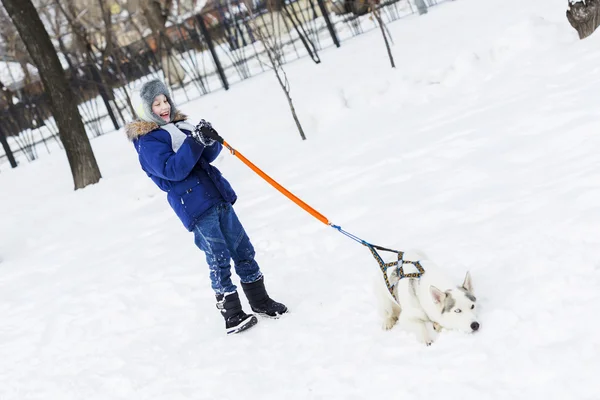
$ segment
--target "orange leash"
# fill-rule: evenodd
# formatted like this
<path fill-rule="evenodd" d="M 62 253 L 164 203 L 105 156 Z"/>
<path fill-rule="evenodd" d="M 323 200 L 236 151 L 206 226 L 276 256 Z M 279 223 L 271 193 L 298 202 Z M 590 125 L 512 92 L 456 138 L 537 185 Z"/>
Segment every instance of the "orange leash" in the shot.
<path fill-rule="evenodd" d="M 232 147 L 224 140 L 223 140 L 222 144 L 228 149 L 230 150 L 231 154 L 237 157 L 245 164 L 280 192 L 299 206 L 321 222 L 327 225 L 331 225 L 328 219 L 323 215 L 307 204 L 285 188 L 260 169 L 240 153 Z"/>

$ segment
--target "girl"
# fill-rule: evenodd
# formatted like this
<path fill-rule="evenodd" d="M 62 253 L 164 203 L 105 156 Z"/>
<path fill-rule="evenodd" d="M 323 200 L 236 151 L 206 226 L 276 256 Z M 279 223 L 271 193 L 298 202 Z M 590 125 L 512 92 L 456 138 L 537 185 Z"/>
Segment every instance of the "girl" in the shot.
<path fill-rule="evenodd" d="M 233 259 L 235 269 L 252 310 L 256 313 L 275 318 L 288 311 L 286 306 L 271 299 L 265 290 L 263 274 L 254 258 L 255 252 L 249 238 L 232 208 L 237 198 L 233 189 L 217 168 L 211 165 L 222 149 L 222 145 L 214 139 L 220 137 L 209 123 L 203 120 L 195 127 L 186 122 L 187 117 L 177 111 L 164 83 L 158 80 L 152 80 L 142 85 L 134 96 L 135 110 L 139 119 L 126 125 L 126 133 L 138 152 L 141 168 L 167 196 L 167 200 L 185 227 L 194 234 L 196 245 L 205 253 L 210 272 L 211 284 L 216 296 L 217 306 L 224 318 L 227 334 L 243 331 L 257 324 L 257 318 L 253 314 L 248 315 L 243 312 L 236 286 L 232 283 L 230 260 Z"/>

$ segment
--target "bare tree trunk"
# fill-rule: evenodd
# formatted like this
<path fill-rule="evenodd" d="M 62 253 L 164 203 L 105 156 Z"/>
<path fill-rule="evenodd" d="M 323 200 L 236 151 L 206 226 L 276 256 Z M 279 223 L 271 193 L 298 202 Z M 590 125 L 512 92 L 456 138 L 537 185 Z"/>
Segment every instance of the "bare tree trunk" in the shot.
<path fill-rule="evenodd" d="M 64 145 L 71 169 L 76 190 L 91 184 L 96 183 L 102 178 L 80 115 L 75 98 L 68 83 L 58 57 L 47 32 L 31 0 L 2 0 L 3 5 L 13 21 L 34 62 L 38 69 L 40 77 L 47 93 L 54 118 L 58 126 L 61 139 Z"/>
<path fill-rule="evenodd" d="M 24 76 L 24 80 L 25 86 L 30 84 L 32 83 L 31 74 L 29 73 L 28 64 L 25 60 L 20 59 L 19 62 L 20 66 Z"/>
<path fill-rule="evenodd" d="M 108 63 L 111 58 L 115 59 L 114 54 L 114 50 L 113 27 L 110 8 L 107 6 L 106 2 L 102 0 L 98 0 L 98 4 L 101 11 L 105 30 L 105 39 L 106 43 L 105 47 L 102 51 L 101 70 L 101 79 L 109 100 L 107 107 L 116 131 L 120 128 L 116 120 L 112 106 L 117 110 L 122 121 L 126 123 L 120 109 L 117 104 L 113 88 L 107 77 L 109 75 L 108 68 Z M 118 60 L 114 63 L 118 65 Z"/>
<path fill-rule="evenodd" d="M 372 14 L 377 22 L 380 28 L 386 48 L 391 65 L 392 68 L 395 68 L 395 64 L 394 60 L 388 39 L 389 31 L 387 31 L 385 24 L 381 17 L 380 11 L 375 2 L 376 1 L 370 0 L 370 6 Z"/>
<path fill-rule="evenodd" d="M 11 149 L 8 143 L 7 138 L 3 131 L 2 132 L 2 128 L 0 125 L 0 142 L 12 168 L 16 168 L 18 164 L 17 163 L 15 159 Z"/>
<path fill-rule="evenodd" d="M 168 11 L 172 6 L 173 0 L 165 0 L 163 9 L 160 1 L 156 0 L 144 0 L 141 4 L 142 13 L 146 19 L 151 29 L 156 40 L 158 57 L 160 61 L 163 72 L 170 86 L 174 86 L 177 83 L 183 87 L 183 81 L 185 78 L 185 70 L 181 64 L 172 53 L 173 44 L 167 35 L 163 33 L 167 20 Z"/>
<path fill-rule="evenodd" d="M 4 100 L 9 107 L 13 104 L 13 95 L 10 89 L 1 81 L 0 82 L 0 99 Z"/>
<path fill-rule="evenodd" d="M 569 2 L 569 8 L 566 13 L 567 18 L 572 27 L 577 30 L 580 39 L 583 39 L 591 35 L 600 25 L 600 0 L 588 0 L 584 1 L 579 1 L 575 3 Z"/>
<path fill-rule="evenodd" d="M 89 39 L 88 30 L 77 17 L 78 13 L 74 3 L 71 1 L 66 2 L 67 10 L 63 6 L 59 0 L 54 0 L 61 13 L 67 20 L 70 26 L 79 50 L 83 53 L 85 62 L 89 65 L 91 75 L 99 94 L 102 99 L 115 130 L 118 130 L 120 127 L 113 109 L 111 101 L 115 104 L 115 108 L 120 112 L 116 106 L 114 94 L 112 86 L 106 80 L 106 68 L 108 59 L 113 48 L 110 14 L 108 14 L 108 22 L 106 22 L 107 16 L 101 2 L 100 5 L 100 10 L 104 24 L 107 24 L 105 33 L 106 47 L 102 54 L 102 59 L 99 63 L 93 51 L 91 40 Z"/>
<path fill-rule="evenodd" d="M 274 70 L 276 76 L 281 87 L 285 94 L 289 107 L 297 128 L 302 140 L 307 140 L 305 135 L 301 124 L 296 112 L 290 93 L 289 83 L 286 75 L 284 70 L 280 68 Z"/>
<path fill-rule="evenodd" d="M 249 22 L 253 32 L 262 44 L 264 48 L 269 62 L 267 66 L 273 70 L 277 78 L 279 84 L 286 97 L 292 116 L 302 140 L 307 140 L 299 119 L 296 112 L 290 93 L 291 89 L 283 65 L 283 50 L 281 45 L 275 36 L 275 29 L 269 30 L 264 25 L 260 26 L 259 25 L 250 0 L 245 0 L 245 4 L 251 15 Z"/>

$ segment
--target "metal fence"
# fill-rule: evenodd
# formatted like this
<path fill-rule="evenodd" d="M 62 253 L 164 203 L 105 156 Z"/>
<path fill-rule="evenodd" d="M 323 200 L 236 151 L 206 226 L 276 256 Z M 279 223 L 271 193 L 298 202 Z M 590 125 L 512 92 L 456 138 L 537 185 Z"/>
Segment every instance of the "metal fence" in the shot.
<path fill-rule="evenodd" d="M 285 0 L 277 12 L 269 12 L 265 0 L 255 1 L 253 13 L 248 12 L 244 1 L 215 1 L 213 7 L 167 28 L 158 38 L 147 38 L 117 49 L 110 62 L 101 70 L 95 63 L 71 65 L 67 73 L 89 136 L 93 138 L 117 129 L 133 118 L 129 97 L 132 89 L 142 81 L 157 77 L 165 80 L 176 98 L 189 101 L 217 90 L 226 90 L 232 85 L 267 71 L 269 67 L 263 62 L 265 51 L 255 30 L 263 29 L 274 39 L 285 63 L 308 56 L 316 63 L 320 63 L 320 52 L 328 47 L 341 46 L 345 41 L 378 27 L 370 14 L 369 0 Z M 8 137 L 8 143 L 17 159 L 35 160 L 41 152 L 51 152 L 53 148 L 63 148 L 41 84 L 37 83 L 8 93 L 9 97 L 0 108 L 0 136 Z M 447 0 L 377 0 L 376 5 L 384 22 L 389 23 L 418 12 L 423 13 L 430 7 Z M 7 166 L 7 151 L 0 155 L 0 169 Z"/>

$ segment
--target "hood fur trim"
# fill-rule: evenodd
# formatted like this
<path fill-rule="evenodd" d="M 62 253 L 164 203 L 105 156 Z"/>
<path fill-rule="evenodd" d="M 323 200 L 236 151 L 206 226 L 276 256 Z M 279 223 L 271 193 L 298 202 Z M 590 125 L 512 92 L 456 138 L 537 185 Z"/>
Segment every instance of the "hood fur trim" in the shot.
<path fill-rule="evenodd" d="M 159 129 L 160 127 L 157 123 L 153 122 L 149 122 L 140 120 L 136 120 L 127 124 L 125 127 L 125 132 L 129 140 L 132 141 L 156 129 Z M 179 122 L 187 120 L 188 116 L 178 111 L 177 111 L 174 118 L 172 122 Z"/>

